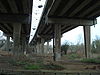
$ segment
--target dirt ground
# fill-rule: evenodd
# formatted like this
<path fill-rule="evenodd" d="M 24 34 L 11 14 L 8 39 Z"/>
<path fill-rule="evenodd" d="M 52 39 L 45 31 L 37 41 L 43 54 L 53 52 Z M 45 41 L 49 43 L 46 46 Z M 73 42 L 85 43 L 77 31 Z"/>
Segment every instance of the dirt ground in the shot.
<path fill-rule="evenodd" d="M 51 63 L 59 65 L 64 67 L 66 71 L 67 70 L 100 70 L 100 64 L 95 64 L 91 63 L 93 64 L 89 63 L 83 63 L 79 61 L 69 60 L 63 60 L 55 62 L 49 60 L 48 62 L 48 60 L 44 62 L 46 64 Z M 13 63 L 12 59 L 13 60 L 17 59 L 15 58 L 14 57 L 12 54 L 4 52 L 0 52 L 0 69 L 24 69 L 19 66 L 14 66 L 12 65 Z M 29 58 L 23 57 L 21 58 L 20 59 L 20 60 L 29 61 L 31 63 L 35 63 L 33 62 L 37 60 L 36 59 L 34 56 L 31 60 L 27 59 Z M 41 59 L 40 57 L 39 59 Z"/>

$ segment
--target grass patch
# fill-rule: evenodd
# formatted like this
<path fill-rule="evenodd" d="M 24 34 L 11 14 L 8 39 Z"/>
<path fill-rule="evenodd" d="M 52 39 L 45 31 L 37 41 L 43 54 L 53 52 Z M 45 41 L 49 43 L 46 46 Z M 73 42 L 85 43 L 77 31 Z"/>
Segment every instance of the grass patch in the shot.
<path fill-rule="evenodd" d="M 43 69 L 52 70 L 63 70 L 65 68 L 59 65 L 53 64 L 49 64 L 47 65 L 43 65 Z"/>
<path fill-rule="evenodd" d="M 81 62 L 90 63 L 100 64 L 100 60 L 93 58 L 85 58 L 81 60 Z"/>
<path fill-rule="evenodd" d="M 41 65 L 37 64 L 28 64 L 30 65 L 25 65 L 24 68 L 28 70 L 37 70 L 41 69 L 50 70 L 63 70 L 65 68 L 63 67 L 58 65 L 52 64 L 46 64 L 48 65 L 40 64 Z"/>
<path fill-rule="evenodd" d="M 76 59 L 81 57 L 77 54 L 75 53 L 74 53 L 70 54 L 68 54 L 67 57 L 69 59 Z"/>
<path fill-rule="evenodd" d="M 65 69 L 65 68 L 59 65 L 53 64 L 54 63 L 45 64 L 42 62 L 40 61 L 42 60 L 37 60 L 37 62 L 33 63 L 35 62 L 31 62 L 31 64 L 28 60 L 27 62 L 25 61 L 21 61 L 13 60 L 9 60 L 9 63 L 13 66 L 19 67 L 23 69 L 30 70 L 38 70 L 42 69 L 47 70 L 61 70 Z"/>
<path fill-rule="evenodd" d="M 24 68 L 24 69 L 31 70 L 36 70 L 41 69 L 41 66 L 40 65 L 32 64 L 27 64 L 29 65 L 25 65 Z"/>
<path fill-rule="evenodd" d="M 10 60 L 8 61 L 11 65 L 16 66 L 23 66 L 28 64 L 28 62 L 20 61 L 14 60 Z"/>

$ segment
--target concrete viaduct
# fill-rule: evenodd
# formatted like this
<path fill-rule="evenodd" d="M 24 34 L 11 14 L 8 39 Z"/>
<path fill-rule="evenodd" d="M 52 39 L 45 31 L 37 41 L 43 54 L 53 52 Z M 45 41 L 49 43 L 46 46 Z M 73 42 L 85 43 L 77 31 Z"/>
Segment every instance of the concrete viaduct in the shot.
<path fill-rule="evenodd" d="M 33 45 L 34 45 L 34 49 L 37 50 L 37 53 L 40 49 L 40 53 L 44 53 L 44 43 L 46 42 L 48 42 L 48 43 L 46 44 L 50 44 L 49 43 L 48 40 L 53 39 L 53 44 L 54 50 L 53 48 L 54 56 L 54 60 L 59 60 L 61 57 L 61 38 L 62 34 L 71 30 L 79 26 L 83 26 L 84 33 L 84 37 L 85 49 L 84 53 L 86 57 L 86 58 L 90 57 L 91 52 L 90 41 L 91 41 L 90 38 L 91 38 L 90 35 L 90 30 L 91 30 L 90 28 L 91 26 L 96 24 L 97 20 L 96 19 L 99 15 L 100 17 L 100 0 L 47 0 L 46 5 L 45 5 L 41 20 L 40 19 L 39 25 L 34 37 L 33 38 L 30 44 Z M 71 34 L 72 35 L 75 33 Z M 73 36 L 72 38 L 74 38 Z"/>
<path fill-rule="evenodd" d="M 47 42 L 48 42 L 47 44 L 49 45 L 49 40 L 53 39 L 54 53 L 55 60 L 59 60 L 61 57 L 61 38 L 62 34 L 75 28 L 79 26 L 83 26 L 84 30 L 85 51 L 85 55 L 86 57 L 90 57 L 91 50 L 90 47 L 90 26 L 95 25 L 96 23 L 96 19 L 99 15 L 100 17 L 100 0 L 46 0 L 46 1 L 42 15 L 41 19 L 40 21 L 36 32 L 35 35 L 30 43 L 30 45 L 34 46 L 34 48 L 36 51 L 37 52 L 41 50 L 41 53 L 44 54 L 44 43 Z M 13 38 L 14 44 L 13 53 L 18 55 L 22 54 L 25 48 L 28 44 L 30 31 L 31 25 L 32 6 L 33 1 L 34 0 L 0 0 L 0 28 L 7 36 L 8 44 L 7 49 L 9 49 L 9 36 Z"/>
<path fill-rule="evenodd" d="M 13 51 L 14 54 L 18 54 L 23 53 L 23 51 L 28 43 L 29 39 L 30 32 L 31 26 L 32 10 L 33 0 L 0 0 L 0 30 L 1 30 L 6 34 L 7 38 L 7 47 L 6 45 L 7 49 L 6 47 L 7 51 L 9 48 L 9 41 L 10 37 L 12 37 L 14 42 L 14 46 Z"/>

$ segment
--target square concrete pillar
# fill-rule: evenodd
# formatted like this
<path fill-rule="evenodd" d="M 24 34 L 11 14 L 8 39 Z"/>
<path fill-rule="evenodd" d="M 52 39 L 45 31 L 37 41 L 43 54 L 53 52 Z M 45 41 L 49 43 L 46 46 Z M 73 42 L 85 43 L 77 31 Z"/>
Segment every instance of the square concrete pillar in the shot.
<path fill-rule="evenodd" d="M 35 55 L 37 52 L 36 45 L 33 46 L 34 50 Z"/>
<path fill-rule="evenodd" d="M 10 36 L 7 35 L 6 46 L 5 44 L 6 48 L 6 51 L 9 51 L 10 49 Z"/>
<path fill-rule="evenodd" d="M 27 46 L 25 48 L 25 52 L 23 53 L 28 54 L 30 53 L 29 48 L 29 44 L 27 42 L 25 46 Z"/>
<path fill-rule="evenodd" d="M 14 23 L 13 30 L 13 39 L 14 43 L 13 52 L 14 55 L 20 55 L 21 50 L 20 41 L 21 29 L 21 24 L 17 24 L 19 23 L 15 24 Z"/>
<path fill-rule="evenodd" d="M 22 38 L 21 41 L 21 51 L 23 55 L 26 50 L 26 36 L 25 35 L 20 38 Z"/>
<path fill-rule="evenodd" d="M 90 30 L 91 32 L 90 27 L 91 26 L 83 26 L 84 32 L 84 39 L 85 49 L 85 53 L 84 51 L 85 55 L 86 58 L 90 58 L 91 56 L 91 35 Z"/>
<path fill-rule="evenodd" d="M 49 41 L 47 41 L 47 49 L 46 53 L 50 52 L 49 51 Z"/>
<path fill-rule="evenodd" d="M 54 39 L 55 37 L 54 42 L 55 47 L 54 50 L 54 59 L 55 61 L 59 61 L 61 58 L 61 25 L 55 25 L 54 30 Z"/>
<path fill-rule="evenodd" d="M 41 43 L 37 42 L 36 49 L 37 50 L 37 54 L 38 54 L 42 53 L 40 51 L 40 44 Z"/>
<path fill-rule="evenodd" d="M 41 47 L 40 51 L 41 49 L 41 54 L 44 54 L 44 40 L 45 39 L 41 38 Z"/>

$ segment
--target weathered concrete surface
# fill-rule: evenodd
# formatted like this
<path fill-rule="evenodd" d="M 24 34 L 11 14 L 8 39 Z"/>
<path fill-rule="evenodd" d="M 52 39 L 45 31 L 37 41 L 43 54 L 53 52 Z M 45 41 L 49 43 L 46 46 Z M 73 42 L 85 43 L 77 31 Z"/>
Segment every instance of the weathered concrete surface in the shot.
<path fill-rule="evenodd" d="M 91 30 L 90 28 L 92 27 L 88 26 L 83 26 L 84 32 L 84 42 L 85 46 L 85 50 L 84 54 L 85 52 L 85 57 L 88 58 L 92 57 L 91 56 L 91 32 L 90 34 Z"/>
<path fill-rule="evenodd" d="M 16 55 L 20 55 L 21 51 L 20 39 L 21 31 L 21 24 L 16 24 L 12 27 L 14 27 L 13 34 L 13 39 L 14 43 L 13 54 Z"/>
<path fill-rule="evenodd" d="M 55 61 L 59 61 L 61 58 L 61 25 L 55 25 L 55 31 L 54 35 L 55 33 L 54 38 L 55 38 L 54 41 L 55 47 L 54 51 Z"/>

